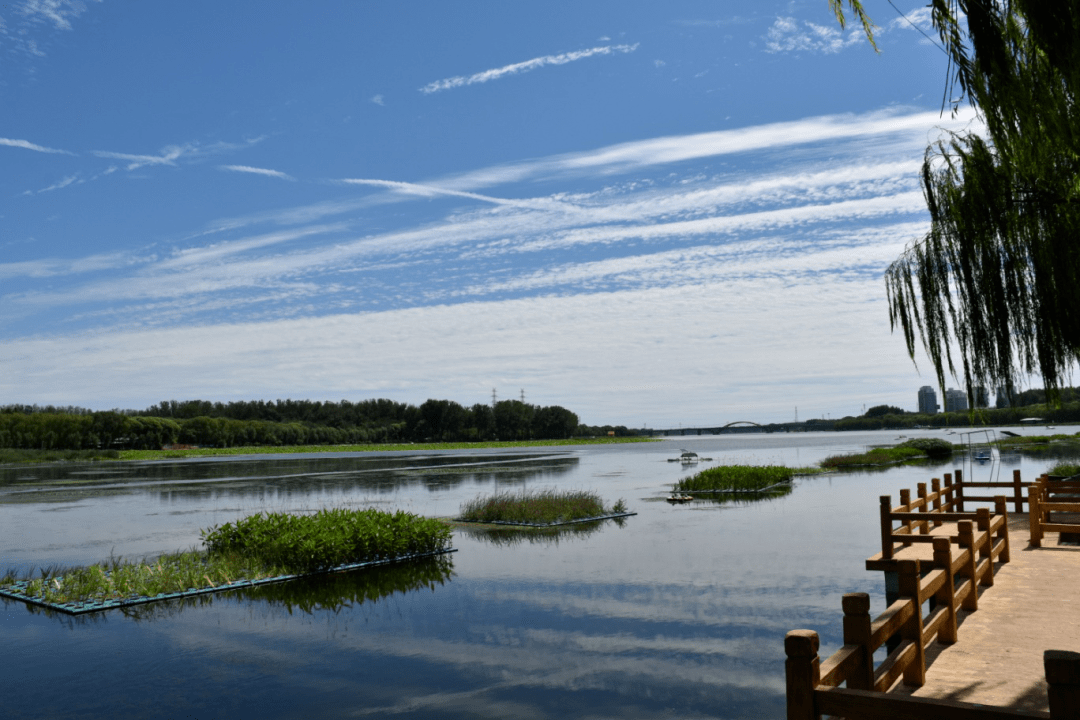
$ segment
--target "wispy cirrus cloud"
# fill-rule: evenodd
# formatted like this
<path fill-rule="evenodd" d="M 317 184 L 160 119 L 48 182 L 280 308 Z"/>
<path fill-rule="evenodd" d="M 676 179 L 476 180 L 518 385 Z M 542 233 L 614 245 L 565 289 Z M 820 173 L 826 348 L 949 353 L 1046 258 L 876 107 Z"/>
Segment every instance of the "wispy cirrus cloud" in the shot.
<path fill-rule="evenodd" d="M 73 155 L 76 154 L 69 151 L 47 147 L 35 144 L 25 140 L 20 139 L 0 138 L 0 146 L 4 146 L 20 148 L 44 153 Z"/>
<path fill-rule="evenodd" d="M 829 54 L 837 53 L 848 47 L 867 42 L 861 28 L 849 30 L 846 34 L 836 27 L 819 25 L 808 21 L 800 21 L 793 17 L 778 17 L 764 36 L 766 51 L 772 53 L 805 51 Z"/>
<path fill-rule="evenodd" d="M 253 174 L 280 179 L 289 180 L 296 180 L 292 176 L 280 171 L 270 169 L 241 165 L 221 165 L 220 168 L 228 171 Z"/>
<path fill-rule="evenodd" d="M 65 177 L 59 181 L 49 186 L 36 191 L 25 191 L 22 195 L 29 195 L 45 193 L 61 189 L 69 186 L 73 184 L 84 182 L 83 180 L 79 180 L 77 174 Z"/>
<path fill-rule="evenodd" d="M 185 154 L 185 149 L 178 146 L 167 146 L 160 155 L 144 155 L 105 151 L 92 151 L 92 154 L 98 157 L 128 161 L 127 170 L 133 170 L 150 165 L 163 165 L 176 166 L 176 160 Z"/>
<path fill-rule="evenodd" d="M 589 49 L 539 57 L 525 61 L 487 70 L 468 76 L 457 76 L 433 82 L 420 88 L 419 91 L 425 94 L 429 94 L 455 88 L 497 80 L 507 76 L 525 73 L 550 65 L 562 65 L 595 56 L 622 53 L 632 53 L 638 48 L 639 44 L 629 45 L 600 46 Z"/>
<path fill-rule="evenodd" d="M 339 181 L 345 184 L 354 185 L 365 185 L 385 188 L 410 195 L 425 197 L 434 197 L 442 195 L 466 198 L 494 204 L 515 207 L 535 208 L 549 210 L 563 203 L 551 198 L 517 199 L 510 199 L 451 189 L 431 185 L 376 179 L 368 179 L 350 178 Z"/>
<path fill-rule="evenodd" d="M 47 22 L 53 25 L 56 29 L 67 30 L 72 30 L 71 21 L 86 11 L 86 3 L 79 0 L 26 0 L 22 3 L 15 6 L 15 10 L 30 21 Z"/>

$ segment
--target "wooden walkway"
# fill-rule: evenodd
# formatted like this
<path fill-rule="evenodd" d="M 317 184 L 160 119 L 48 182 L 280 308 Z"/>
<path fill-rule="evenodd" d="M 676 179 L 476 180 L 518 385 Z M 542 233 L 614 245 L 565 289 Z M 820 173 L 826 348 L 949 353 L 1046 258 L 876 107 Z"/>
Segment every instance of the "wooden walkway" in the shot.
<path fill-rule="evenodd" d="M 952 645 L 932 644 L 926 651 L 927 666 L 926 683 L 917 689 L 898 682 L 890 692 L 908 696 L 953 700 L 1023 710 L 1049 711 L 1047 685 L 1044 676 L 1043 651 L 1050 648 L 1080 652 L 1080 546 L 1061 544 L 1059 533 L 1047 533 L 1041 548 L 1028 547 L 1028 514 L 1009 513 L 1011 561 L 996 568 L 994 587 L 980 587 L 977 612 L 958 611 L 960 641 Z M 916 545 L 898 552 L 899 557 L 923 557 L 928 547 Z"/>

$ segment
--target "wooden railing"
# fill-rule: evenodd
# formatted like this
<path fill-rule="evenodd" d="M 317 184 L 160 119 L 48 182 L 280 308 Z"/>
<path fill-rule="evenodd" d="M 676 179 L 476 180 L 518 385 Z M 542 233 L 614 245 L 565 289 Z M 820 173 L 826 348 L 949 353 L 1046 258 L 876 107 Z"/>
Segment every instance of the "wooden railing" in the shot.
<path fill-rule="evenodd" d="M 961 702 L 908 697 L 885 694 L 899 680 L 912 687 L 925 684 L 926 668 L 925 651 L 934 641 L 950 645 L 958 640 L 957 609 L 976 610 L 978 602 L 977 579 L 986 573 L 992 585 L 993 567 L 985 557 L 976 565 L 977 553 L 992 541 L 988 530 L 976 533 L 970 520 L 959 521 L 959 537 L 972 539 L 955 558 L 949 537 L 935 537 L 933 567 L 924 577 L 920 560 L 900 560 L 898 564 L 901 597 L 876 618 L 871 620 L 869 595 L 861 592 L 843 595 L 843 647 L 823 662 L 818 659 L 819 635 L 812 630 L 793 630 L 785 638 L 788 720 L 817 720 L 826 714 L 853 720 L 1003 720 L 1007 718 L 1039 718 L 1055 720 L 1080 717 L 1080 653 L 1045 651 L 1044 668 L 1051 695 L 1050 713 L 1020 711 Z M 894 638 L 900 642 L 875 669 L 873 653 Z M 933 597 L 935 608 L 924 617 L 922 605 Z"/>
<path fill-rule="evenodd" d="M 890 496 L 881 497 L 882 553 L 866 562 L 897 573 L 899 596 L 879 617 L 871 619 L 869 595 L 855 592 L 843 596 L 843 647 L 823 662 L 818 658 L 819 638 L 813 630 L 793 630 L 785 637 L 788 720 L 817 720 L 825 714 L 855 720 L 1003 720 L 1007 718 L 1038 718 L 1057 720 L 1080 718 L 1080 653 L 1052 650 L 1044 652 L 1044 670 L 1049 689 L 1049 713 L 990 707 L 972 703 L 901 696 L 886 693 L 898 680 L 909 686 L 923 686 L 926 674 L 926 649 L 933 643 L 952 644 L 958 641 L 957 610 L 978 610 L 978 586 L 993 586 L 996 558 L 1003 564 L 1010 561 L 1006 496 L 963 498 L 969 501 L 993 501 L 994 515 L 985 506 L 972 513 L 962 512 L 962 475 L 957 471 L 957 483 L 947 473 L 943 486 L 934 478 L 931 492 L 920 482 L 914 502 L 909 491 L 901 491 L 901 505 L 893 509 Z M 1080 494 L 1080 483 L 1049 482 L 1045 477 L 1033 484 L 1025 500 L 1030 503 L 1032 517 L 1047 531 L 1080 531 L 1080 525 L 1048 524 L 1049 512 L 1080 512 L 1080 503 L 1063 500 L 1061 495 Z M 933 561 L 895 557 L 897 549 L 923 542 L 933 543 Z M 886 658 L 875 668 L 873 655 L 882 646 L 891 649 Z M 956 523 L 956 535 L 931 532 L 945 523 Z M 1015 490 L 1023 486 L 1017 471 L 1011 484 Z M 968 486 L 995 487 L 1005 484 L 979 483 Z M 924 603 L 931 608 L 924 617 Z"/>
<path fill-rule="evenodd" d="M 1030 536 L 1030 544 L 1035 547 L 1040 547 L 1045 532 L 1080 533 L 1080 524 L 1070 523 L 1052 522 L 1050 512 L 1064 512 L 1075 513 L 1080 512 L 1080 481 L 1072 480 L 1051 480 L 1045 474 L 1028 488 Z"/>
<path fill-rule="evenodd" d="M 1002 562 L 1009 562 L 1007 498 L 1000 495 L 993 498 L 994 515 L 986 508 L 979 508 L 973 512 L 963 513 L 956 493 L 962 485 L 954 484 L 950 475 L 946 473 L 944 488 L 936 477 L 932 481 L 932 492 L 928 493 L 925 483 L 918 483 L 916 500 L 911 499 L 910 490 L 900 490 L 901 505 L 893 508 L 891 496 L 880 496 L 880 513 L 881 553 L 867 560 L 867 569 L 881 569 L 893 560 L 898 549 L 908 547 L 917 542 L 933 542 L 932 528 L 941 527 L 944 522 L 976 521 L 980 532 L 988 532 L 998 539 L 983 550 L 984 557 L 997 558 L 1000 554 Z"/>

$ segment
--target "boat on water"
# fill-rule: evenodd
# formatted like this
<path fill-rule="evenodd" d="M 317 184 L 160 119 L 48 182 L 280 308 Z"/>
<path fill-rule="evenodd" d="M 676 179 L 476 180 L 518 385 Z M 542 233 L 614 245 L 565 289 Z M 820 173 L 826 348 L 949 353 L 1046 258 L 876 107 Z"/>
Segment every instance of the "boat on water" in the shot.
<path fill-rule="evenodd" d="M 666 497 L 667 502 L 674 504 L 678 504 L 687 503 L 693 500 L 692 496 L 688 495 L 674 494 L 674 493 L 667 498 Z"/>

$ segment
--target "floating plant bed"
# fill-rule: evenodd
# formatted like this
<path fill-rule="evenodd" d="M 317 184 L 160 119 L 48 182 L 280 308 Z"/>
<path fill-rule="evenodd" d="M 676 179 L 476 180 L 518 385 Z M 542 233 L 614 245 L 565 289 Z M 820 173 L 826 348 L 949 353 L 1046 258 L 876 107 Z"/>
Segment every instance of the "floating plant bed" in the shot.
<path fill-rule="evenodd" d="M 251 587 L 337 572 L 343 572 L 403 562 L 457 552 L 455 547 L 435 551 L 357 563 L 345 564 L 323 570 L 261 578 L 253 580 L 241 579 L 203 588 L 192 588 L 182 592 L 162 593 L 151 596 L 142 595 L 86 601 L 52 602 L 46 600 L 40 595 L 27 594 L 27 588 L 35 581 L 29 580 L 16 581 L 0 588 L 0 596 L 74 615 L 173 599 L 190 597 L 240 588 Z M 48 579 L 62 581 L 63 575 Z"/>
<path fill-rule="evenodd" d="M 534 527 L 552 527 L 628 516 L 636 513 L 627 513 L 624 500 L 619 500 L 611 508 L 605 508 L 600 498 L 594 493 L 586 491 L 545 489 L 512 493 L 498 493 L 489 497 L 481 497 L 462 504 L 459 522 Z"/>
<path fill-rule="evenodd" d="M 611 519 L 622 518 L 637 515 L 637 512 L 623 512 L 619 513 L 613 513 L 590 517 L 544 523 L 532 523 L 524 521 L 496 520 L 466 520 L 462 519 L 455 521 L 458 522 L 471 524 L 513 526 L 537 528 L 545 528 L 576 524 Z"/>
<path fill-rule="evenodd" d="M 391 513 L 375 510 L 324 509 L 314 514 L 261 513 L 203 531 L 204 551 L 195 550 L 163 556 L 154 563 L 126 563 L 118 560 L 82 568 L 42 571 L 42 578 L 19 579 L 10 575 L 0 579 L 0 595 L 74 614 L 277 582 L 313 575 L 357 569 L 443 554 L 452 551 L 449 547 L 451 532 L 443 522 L 402 512 Z"/>
<path fill-rule="evenodd" d="M 785 481 L 764 487 L 752 489 L 700 489 L 692 491 L 696 494 L 761 494 L 778 488 L 787 489 L 791 487 L 790 482 Z"/>
<path fill-rule="evenodd" d="M 731 465 L 711 468 L 700 472 L 691 477 L 685 478 L 674 485 L 673 492 L 693 494 L 708 493 L 760 493 L 784 485 L 788 485 L 795 473 L 793 469 L 782 466 L 753 466 Z"/>

